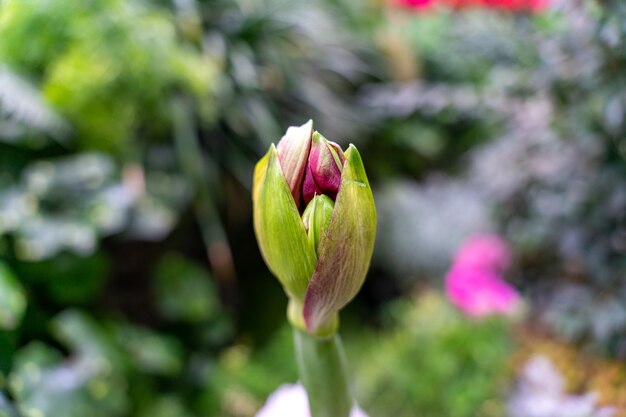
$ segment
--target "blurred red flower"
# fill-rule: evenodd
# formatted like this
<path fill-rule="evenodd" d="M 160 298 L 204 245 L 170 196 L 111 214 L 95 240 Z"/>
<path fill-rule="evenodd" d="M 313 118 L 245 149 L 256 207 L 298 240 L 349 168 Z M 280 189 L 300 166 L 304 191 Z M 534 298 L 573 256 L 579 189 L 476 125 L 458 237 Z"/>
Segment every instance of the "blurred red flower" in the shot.
<path fill-rule="evenodd" d="M 547 9 L 549 0 L 393 0 L 393 4 L 406 8 L 417 10 L 429 8 L 438 4 L 458 9 L 472 7 L 480 7 L 503 10 L 517 12 L 521 12 L 525 11 L 536 12 L 542 11 Z"/>
<path fill-rule="evenodd" d="M 392 3 L 398 6 L 410 9 L 425 9 L 429 8 L 439 1 L 435 0 L 392 0 Z"/>
<path fill-rule="evenodd" d="M 547 0 L 482 0 L 482 2 L 478 1 L 485 7 L 505 10 L 514 11 L 537 11 L 544 10 L 547 6 Z"/>

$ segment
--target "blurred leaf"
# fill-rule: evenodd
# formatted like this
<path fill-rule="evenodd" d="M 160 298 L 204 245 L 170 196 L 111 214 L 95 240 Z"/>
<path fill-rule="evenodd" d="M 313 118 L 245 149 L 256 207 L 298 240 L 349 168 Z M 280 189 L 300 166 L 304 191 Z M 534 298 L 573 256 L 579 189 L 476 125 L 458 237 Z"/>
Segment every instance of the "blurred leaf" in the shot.
<path fill-rule="evenodd" d="M 2 389 L 6 383 L 5 378 L 8 374 L 11 368 L 13 356 L 16 348 L 16 341 L 15 332 L 0 331 L 0 389 Z"/>
<path fill-rule="evenodd" d="M 46 104 L 38 91 L 31 85 L 4 66 L 0 64 L 0 122 L 4 119 L 17 124 L 12 135 L 10 129 L 4 128 L 0 133 L 0 141 L 15 142 L 23 142 L 23 139 L 28 139 L 26 132 L 18 126 L 36 129 L 49 134 L 54 138 L 64 143 L 70 129 L 69 125 Z"/>
<path fill-rule="evenodd" d="M 208 272 L 203 268 L 186 259 L 180 255 L 172 253 L 163 257 L 157 265 L 155 273 L 155 289 L 157 306 L 162 315 L 169 320 L 177 320 L 195 323 L 206 321 L 214 317 L 219 311 L 219 302 L 212 279 Z"/>
<path fill-rule="evenodd" d="M 124 381 L 119 378 L 103 358 L 79 356 L 65 362 L 61 353 L 39 342 L 33 342 L 21 350 L 16 357 L 14 369 L 10 376 L 10 386 L 15 397 L 18 410 L 26 417 L 48 416 L 79 417 L 113 417 L 123 415 L 127 406 Z"/>
<path fill-rule="evenodd" d="M 56 317 L 52 323 L 52 329 L 56 336 L 70 349 L 71 355 L 68 359 L 59 351 L 39 342 L 33 342 L 20 350 L 15 357 L 13 369 L 9 377 L 11 390 L 15 397 L 18 409 L 26 417 L 47 416 L 80 417 L 90 416 L 97 417 L 112 417 L 125 415 L 128 405 L 126 380 L 121 373 L 123 361 L 107 332 L 100 328 L 96 322 L 85 314 L 74 310 L 67 310 Z"/>
<path fill-rule="evenodd" d="M 231 340 L 235 334 L 236 330 L 235 324 L 229 314 L 220 314 L 209 322 L 201 326 L 199 330 L 199 340 L 201 340 L 201 344 L 205 346 L 222 346 L 226 342 Z"/>
<path fill-rule="evenodd" d="M 16 328 L 19 324 L 25 311 L 27 303 L 26 296 L 21 285 L 11 270 L 4 263 L 0 262 L 0 329 L 11 330 Z"/>
<path fill-rule="evenodd" d="M 102 366 L 113 369 L 118 368 L 124 364 L 123 357 L 119 349 L 114 342 L 112 335 L 103 329 L 99 323 L 82 311 L 76 310 L 65 310 L 54 318 L 51 323 L 52 331 L 56 338 L 60 341 L 72 351 L 82 357 L 96 361 L 102 362 Z"/>
<path fill-rule="evenodd" d="M 155 374 L 173 376 L 177 374 L 182 370 L 183 364 L 183 348 L 177 339 L 159 334 L 144 328 L 135 327 L 127 324 L 123 324 L 115 327 L 115 334 L 118 342 L 127 353 L 127 358 L 141 371 Z"/>
<path fill-rule="evenodd" d="M 62 354 L 57 350 L 41 342 L 36 341 L 30 343 L 21 349 L 15 357 L 13 369 L 10 375 L 9 384 L 13 394 L 17 397 L 26 396 L 31 394 L 31 386 L 39 381 L 41 376 L 40 372 L 42 368 L 52 367 L 62 360 Z"/>
<path fill-rule="evenodd" d="M 156 397 L 146 409 L 138 413 L 138 417 L 191 417 L 195 416 L 185 407 L 185 404 L 182 399 L 177 396 L 170 395 L 157 398 Z"/>
<path fill-rule="evenodd" d="M 154 241 L 161 240 L 167 236 L 176 225 L 179 214 L 187 205 L 190 199 L 192 192 L 191 188 L 182 175 L 172 174 L 154 170 L 145 174 L 145 192 L 133 203 L 133 215 L 127 228 L 127 233 L 132 237 L 137 239 Z"/>
<path fill-rule="evenodd" d="M 74 155 L 44 160 L 34 160 L 23 169 L 19 183 L 3 192 L 0 201 L 0 231 L 15 235 L 15 252 L 18 259 L 28 261 L 39 261 L 47 259 L 65 250 L 84 256 L 91 254 L 97 246 L 99 236 L 105 236 L 118 232 L 125 226 L 133 200 L 133 196 L 130 189 L 120 182 L 117 165 L 111 156 L 100 153 L 79 153 Z"/>
<path fill-rule="evenodd" d="M 100 293 L 110 268 L 110 260 L 101 252 L 97 252 L 91 256 L 81 257 L 65 253 L 48 260 L 39 262 L 19 263 L 16 268 L 28 281 L 42 285 L 45 290 L 55 302 L 65 305 L 75 305 L 90 302 Z"/>
<path fill-rule="evenodd" d="M 0 392 L 0 417 L 18 417 L 18 416 L 11 404 L 9 402 L 7 398 L 1 390 Z"/>
<path fill-rule="evenodd" d="M 391 135 L 398 144 L 427 158 L 436 158 L 446 148 L 446 140 L 442 133 L 437 129 L 413 120 L 408 123 L 399 124 L 395 130 Z"/>

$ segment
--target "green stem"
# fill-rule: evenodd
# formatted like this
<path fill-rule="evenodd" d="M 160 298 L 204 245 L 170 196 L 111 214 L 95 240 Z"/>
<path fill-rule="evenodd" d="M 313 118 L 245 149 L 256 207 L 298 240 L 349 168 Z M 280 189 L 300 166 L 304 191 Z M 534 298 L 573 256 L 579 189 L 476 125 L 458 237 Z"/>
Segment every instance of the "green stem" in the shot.
<path fill-rule="evenodd" d="M 335 333 L 332 337 L 321 339 L 310 335 L 294 327 L 294 336 L 296 356 L 300 378 L 308 394 L 311 417 L 349 417 L 353 402 L 349 391 L 345 357 L 339 335 Z"/>

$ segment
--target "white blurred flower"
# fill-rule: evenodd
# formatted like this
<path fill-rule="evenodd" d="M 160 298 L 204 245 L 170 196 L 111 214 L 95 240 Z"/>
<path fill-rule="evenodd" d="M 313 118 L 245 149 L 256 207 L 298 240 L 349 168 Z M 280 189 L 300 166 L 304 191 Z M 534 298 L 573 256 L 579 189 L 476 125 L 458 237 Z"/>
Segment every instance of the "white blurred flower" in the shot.
<path fill-rule="evenodd" d="M 509 402 L 509 412 L 512 417 L 613 417 L 615 409 L 608 407 L 598 407 L 597 402 L 597 396 L 594 392 L 581 395 L 568 395 L 565 391 L 565 382 L 562 376 L 551 361 L 545 356 L 538 355 L 531 358 L 526 364 L 520 377 L 518 385 Z"/>
<path fill-rule="evenodd" d="M 304 388 L 300 383 L 291 385 L 286 384 L 279 387 L 275 392 L 270 395 L 262 409 L 256 415 L 256 417 L 311 417 L 308 404 L 308 399 Z M 359 407 L 355 405 L 352 410 L 350 417 L 368 417 Z"/>

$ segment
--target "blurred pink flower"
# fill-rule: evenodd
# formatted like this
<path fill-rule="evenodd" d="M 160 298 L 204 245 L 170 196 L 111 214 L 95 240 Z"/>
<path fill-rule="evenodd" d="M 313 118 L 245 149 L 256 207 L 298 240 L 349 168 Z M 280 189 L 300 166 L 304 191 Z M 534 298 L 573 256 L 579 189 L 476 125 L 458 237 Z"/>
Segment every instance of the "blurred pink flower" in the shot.
<path fill-rule="evenodd" d="M 395 5 L 406 8 L 411 9 L 417 10 L 422 9 L 427 9 L 433 6 L 436 2 L 436 0 L 392 0 L 391 2 Z"/>
<path fill-rule="evenodd" d="M 448 297 L 454 305 L 471 317 L 481 317 L 494 314 L 511 314 L 519 308 L 520 298 L 516 290 L 497 275 L 490 272 L 469 268 L 454 267 L 448 274 L 446 280 L 446 292 Z"/>
<path fill-rule="evenodd" d="M 308 405 L 308 399 L 304 387 L 300 384 L 282 385 L 276 391 L 270 395 L 262 409 L 256 415 L 256 417 L 310 417 L 310 413 Z M 352 410 L 350 417 L 368 417 L 359 407 L 355 406 Z"/>
<path fill-rule="evenodd" d="M 482 317 L 494 314 L 511 314 L 518 310 L 522 301 L 517 291 L 502 279 L 501 274 L 509 267 L 511 257 L 509 245 L 497 235 L 478 235 L 469 239 L 461 248 L 455 257 L 453 264 L 446 277 L 445 287 L 447 296 L 455 306 L 471 317 Z"/>
<path fill-rule="evenodd" d="M 510 266 L 511 258 L 511 252 L 509 244 L 499 236 L 494 234 L 479 234 L 471 237 L 467 240 L 456 254 L 454 260 L 454 266 L 461 266 L 465 268 L 469 268 L 484 269 L 492 271 L 503 272 Z"/>

